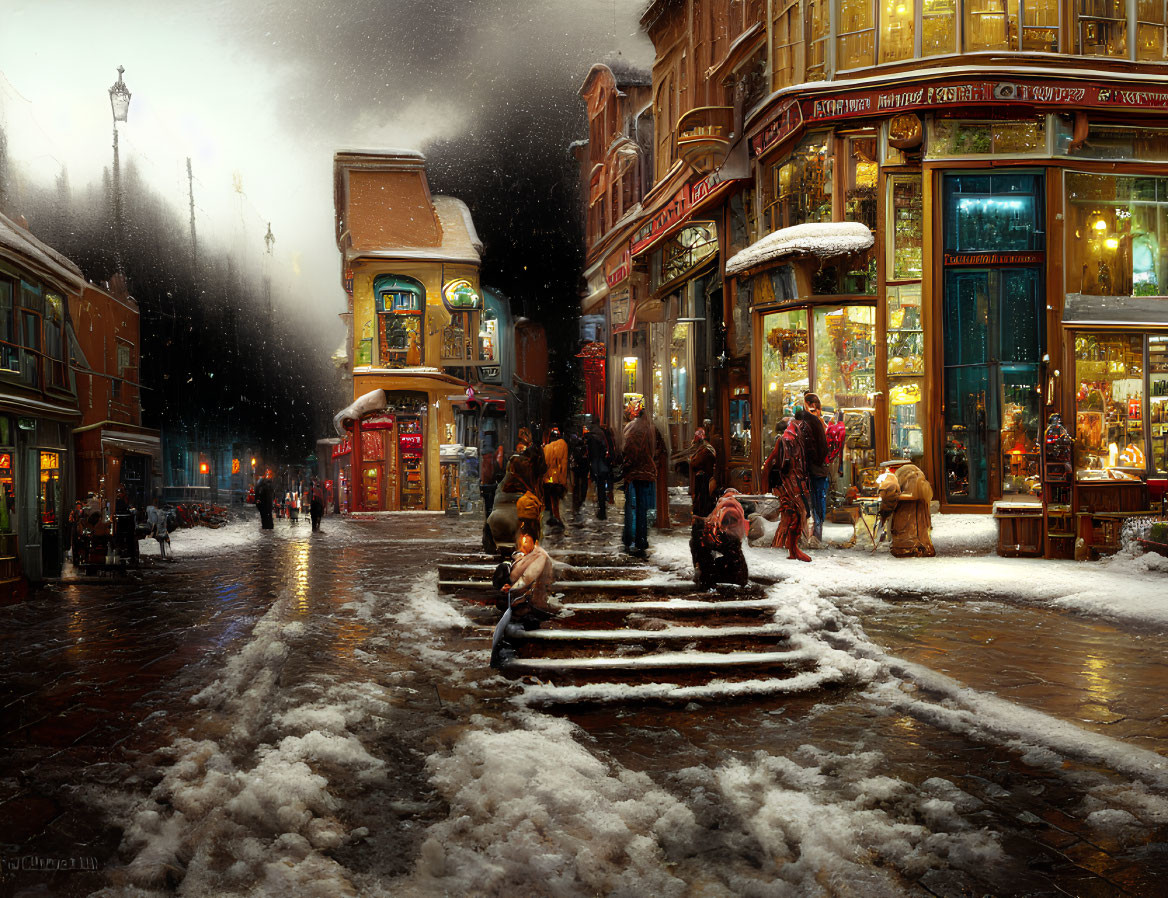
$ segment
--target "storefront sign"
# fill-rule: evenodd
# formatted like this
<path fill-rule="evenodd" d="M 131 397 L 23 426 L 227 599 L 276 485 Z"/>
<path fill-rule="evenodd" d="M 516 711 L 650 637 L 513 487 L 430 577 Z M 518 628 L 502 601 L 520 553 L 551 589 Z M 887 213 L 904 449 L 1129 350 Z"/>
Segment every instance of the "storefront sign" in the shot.
<path fill-rule="evenodd" d="M 460 311 L 478 309 L 481 304 L 480 296 L 468 279 L 460 278 L 447 282 L 442 289 L 442 298 L 447 308 L 453 311 Z"/>
<path fill-rule="evenodd" d="M 11 468 L 11 454 L 5 453 L 0 455 L 0 469 L 7 469 Z"/>
<path fill-rule="evenodd" d="M 389 430 L 394 428 L 396 421 L 395 415 L 381 414 L 375 414 L 361 421 L 361 427 L 363 431 Z"/>
<path fill-rule="evenodd" d="M 423 447 L 423 438 L 421 434 L 401 434 L 399 437 L 399 443 L 401 452 L 412 455 L 420 455 Z"/>
<path fill-rule="evenodd" d="M 350 454 L 352 448 L 350 436 L 345 436 L 341 442 L 333 447 L 332 454 L 332 458 L 336 459 L 346 455 Z"/>
<path fill-rule="evenodd" d="M 687 184 L 678 190 L 670 202 L 656 213 L 650 220 L 637 231 L 631 241 L 630 250 L 632 254 L 636 254 L 646 248 L 686 218 L 691 206 L 691 187 Z"/>
<path fill-rule="evenodd" d="M 615 287 L 629 276 L 631 269 L 630 251 L 627 245 L 621 253 L 609 256 L 605 261 L 604 268 L 605 280 L 609 287 Z"/>
<path fill-rule="evenodd" d="M 979 80 L 955 80 L 946 82 L 915 86 L 860 90 L 798 100 L 791 98 L 777 108 L 769 124 L 750 139 L 755 155 L 762 154 L 791 134 L 801 125 L 891 113 L 973 106 L 1073 107 L 1078 108 L 1168 110 L 1168 90 L 1148 90 L 1070 81 L 1036 80 L 998 81 Z"/>
<path fill-rule="evenodd" d="M 49 470 L 55 470 L 59 468 L 59 457 L 57 453 L 53 452 L 42 452 L 40 454 L 40 468 L 42 471 Z"/>
<path fill-rule="evenodd" d="M 611 322 L 614 329 L 625 325 L 629 322 L 631 302 L 629 288 L 612 293 L 609 302 Z"/>
<path fill-rule="evenodd" d="M 802 108 L 799 101 L 795 99 L 788 99 L 779 106 L 770 122 L 764 130 L 753 137 L 751 143 L 756 156 L 761 154 L 768 148 L 780 142 L 795 131 L 802 123 Z"/>
<path fill-rule="evenodd" d="M 1042 264 L 1044 260 L 1044 252 L 1039 252 L 974 253 L 945 253 L 943 260 L 945 265 L 1029 265 Z"/>

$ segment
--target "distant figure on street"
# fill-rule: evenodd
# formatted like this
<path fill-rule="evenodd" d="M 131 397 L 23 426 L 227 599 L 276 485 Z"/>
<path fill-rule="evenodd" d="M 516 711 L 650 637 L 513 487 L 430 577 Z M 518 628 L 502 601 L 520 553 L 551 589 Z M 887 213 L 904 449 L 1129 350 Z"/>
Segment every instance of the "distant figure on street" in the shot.
<path fill-rule="evenodd" d="M 605 521 L 607 504 L 613 481 L 613 466 L 615 462 L 615 448 L 609 432 L 599 425 L 589 425 L 585 431 L 585 439 L 587 444 L 591 475 L 596 487 L 597 518 Z"/>
<path fill-rule="evenodd" d="M 484 505 L 484 518 L 489 517 L 493 507 L 495 495 L 499 484 L 503 477 L 503 449 L 501 445 L 494 449 L 483 453 L 480 463 L 480 492 Z"/>
<path fill-rule="evenodd" d="M 311 487 L 310 510 L 311 527 L 313 531 L 319 531 L 324 511 L 324 499 L 323 490 L 317 480 L 313 479 Z"/>
<path fill-rule="evenodd" d="M 653 485 L 657 477 L 657 433 L 641 402 L 635 400 L 629 403 L 628 411 L 631 419 L 624 428 L 622 452 L 623 460 L 623 473 L 626 485 L 626 499 L 623 538 L 626 551 L 637 557 L 646 558 L 648 549 L 647 516 Z"/>
<path fill-rule="evenodd" d="M 168 531 L 166 510 L 161 506 L 161 502 L 157 497 L 153 504 L 147 508 L 147 521 L 151 527 L 151 535 L 158 543 L 160 551 L 160 557 L 164 560 L 173 560 L 173 556 L 168 556 L 167 550 L 170 546 L 170 539 Z"/>
<path fill-rule="evenodd" d="M 300 504 L 299 492 L 295 492 L 289 491 L 286 495 L 285 501 L 288 509 L 288 515 L 291 526 L 298 523 Z"/>
<path fill-rule="evenodd" d="M 260 479 L 256 486 L 256 506 L 259 512 L 261 521 L 261 529 L 269 530 L 274 529 L 273 517 L 274 495 L 273 484 L 269 478 L 265 477 Z"/>
<path fill-rule="evenodd" d="M 566 494 L 568 483 L 568 444 L 563 438 L 558 428 L 553 426 L 546 435 L 543 451 L 547 470 L 544 479 L 544 494 L 549 516 L 548 521 L 549 526 L 564 527 L 560 512 L 560 500 Z"/>
<path fill-rule="evenodd" d="M 578 515 L 586 499 L 591 469 L 588 446 L 584 431 L 579 428 L 574 428 L 568 435 L 572 492 L 572 510 L 574 517 Z"/>

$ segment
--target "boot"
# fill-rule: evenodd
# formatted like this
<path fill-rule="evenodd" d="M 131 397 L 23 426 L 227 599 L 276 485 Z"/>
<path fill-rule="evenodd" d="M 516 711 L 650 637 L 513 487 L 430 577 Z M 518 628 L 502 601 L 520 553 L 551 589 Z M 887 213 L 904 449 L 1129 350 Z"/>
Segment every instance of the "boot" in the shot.
<path fill-rule="evenodd" d="M 812 561 L 811 557 L 802 551 L 798 546 L 798 532 L 793 532 L 790 537 L 788 542 L 789 550 L 789 560 L 798 560 L 808 562 Z"/>

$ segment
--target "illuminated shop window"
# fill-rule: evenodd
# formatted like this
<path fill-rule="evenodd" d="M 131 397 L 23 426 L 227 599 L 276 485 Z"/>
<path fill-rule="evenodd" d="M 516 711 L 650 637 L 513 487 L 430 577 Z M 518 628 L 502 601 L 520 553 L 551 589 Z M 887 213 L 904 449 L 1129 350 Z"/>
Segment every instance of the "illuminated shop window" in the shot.
<path fill-rule="evenodd" d="M 829 0 L 808 0 L 805 4 L 804 22 L 806 54 L 805 71 L 804 77 L 806 81 L 818 81 L 827 79 L 826 66 L 827 49 L 830 36 L 830 13 Z"/>
<path fill-rule="evenodd" d="M 389 276 L 377 278 L 374 285 L 378 324 L 378 333 L 381 365 L 390 368 L 422 366 L 424 358 L 423 340 L 424 292 L 420 285 L 402 278 Z"/>
<path fill-rule="evenodd" d="M 894 175 L 888 178 L 888 200 L 887 207 L 888 221 L 886 233 L 892 236 L 887 242 L 889 279 L 896 281 L 922 278 L 923 269 L 923 210 L 922 177 L 918 174 Z"/>
<path fill-rule="evenodd" d="M 957 0 L 923 0 L 922 10 L 921 45 L 922 55 L 926 57 L 930 56 L 953 53 L 956 49 L 956 10 Z"/>
<path fill-rule="evenodd" d="M 840 0 L 837 15 L 837 65 L 840 71 L 874 65 L 875 56 L 875 39 L 876 29 L 875 0 Z"/>
<path fill-rule="evenodd" d="M 879 59 L 880 63 L 911 59 L 914 55 L 915 0 L 880 0 L 881 10 Z"/>
<path fill-rule="evenodd" d="M 921 461 L 925 452 L 923 400 L 925 363 L 924 356 L 924 338 L 920 284 L 906 284 L 898 286 L 889 286 L 886 291 L 887 311 L 887 367 L 891 457 L 911 459 L 915 464 Z"/>
<path fill-rule="evenodd" d="M 60 468 L 60 455 L 56 452 L 41 451 L 39 455 L 39 478 L 38 511 L 42 527 L 55 527 L 58 522 Z"/>
<path fill-rule="evenodd" d="M 805 137 L 790 156 L 773 166 L 769 185 L 770 201 L 767 210 L 769 231 L 810 222 L 832 221 L 832 191 L 833 171 L 832 136 L 830 132 L 816 132 Z"/>
<path fill-rule="evenodd" d="M 877 202 L 876 190 L 879 165 L 877 159 L 877 139 L 874 133 L 847 138 L 846 179 L 844 209 L 844 220 L 863 223 L 872 230 L 876 230 Z"/>
<path fill-rule="evenodd" d="M 1080 55 L 1127 58 L 1128 54 L 1128 29 L 1127 0 L 1076 0 L 1077 50 Z"/>
<path fill-rule="evenodd" d="M 1066 176 L 1067 249 L 1065 266 L 1068 292 L 1100 296 L 1168 296 L 1168 254 L 1164 250 L 1168 243 L 1168 178 L 1121 176 L 1069 172 Z"/>
<path fill-rule="evenodd" d="M 1143 336 L 1134 334 L 1098 333 L 1076 333 L 1075 340 L 1076 417 L 1075 424 L 1075 453 L 1076 473 L 1079 480 L 1100 479 L 1123 479 L 1132 477 L 1146 468 L 1146 447 L 1143 411 L 1144 400 Z"/>
<path fill-rule="evenodd" d="M 869 406 L 875 386 L 875 308 L 871 306 L 821 306 L 814 309 L 815 390 L 820 396 L 825 411 L 849 408 L 863 408 Z"/>
<path fill-rule="evenodd" d="M 1021 121 L 982 122 L 959 119 L 943 118 L 938 116 L 932 120 L 928 133 L 927 157 L 932 158 L 989 155 L 1019 155 L 1042 154 L 1046 152 L 1046 117 Z"/>
<path fill-rule="evenodd" d="M 797 49 L 802 40 L 800 29 L 799 0 L 779 0 L 774 6 L 773 18 L 771 29 L 773 51 L 772 70 L 776 90 L 797 81 L 796 63 Z"/>
<path fill-rule="evenodd" d="M 805 309 L 769 313 L 762 318 L 762 438 L 765 446 L 772 447 L 780 421 L 792 414 L 795 406 L 801 403 L 803 394 L 809 387 L 808 313 Z"/>
<path fill-rule="evenodd" d="M 1163 61 L 1166 54 L 1165 42 L 1166 22 L 1165 5 L 1164 0 L 1136 0 L 1136 38 L 1135 43 L 1136 59 L 1144 61 Z"/>

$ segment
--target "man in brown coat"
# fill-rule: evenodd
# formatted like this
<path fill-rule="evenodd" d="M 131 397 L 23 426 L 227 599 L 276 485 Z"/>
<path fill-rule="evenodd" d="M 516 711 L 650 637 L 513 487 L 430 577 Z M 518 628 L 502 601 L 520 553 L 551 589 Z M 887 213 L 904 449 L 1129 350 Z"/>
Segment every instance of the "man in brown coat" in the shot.
<path fill-rule="evenodd" d="M 657 438 L 656 432 L 642 404 L 634 401 L 629 408 L 631 419 L 624 429 L 622 454 L 626 496 L 623 535 L 625 550 L 638 557 L 646 557 L 648 548 L 647 517 L 653 482 L 657 479 L 657 470 L 655 458 Z"/>

